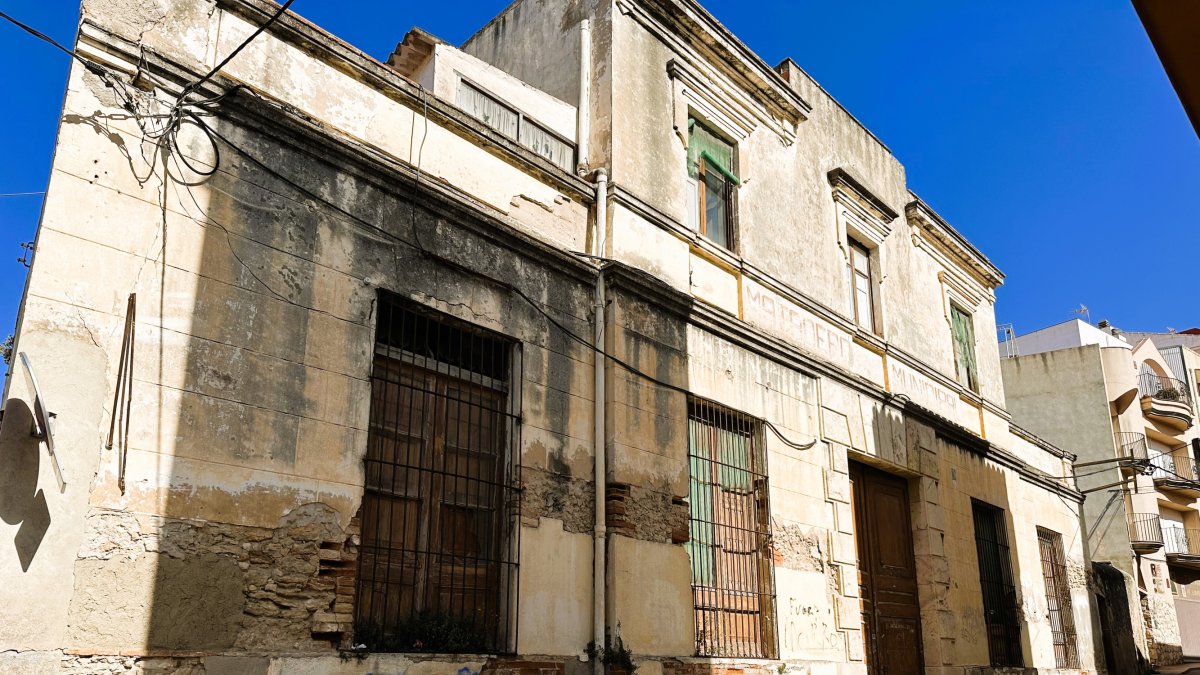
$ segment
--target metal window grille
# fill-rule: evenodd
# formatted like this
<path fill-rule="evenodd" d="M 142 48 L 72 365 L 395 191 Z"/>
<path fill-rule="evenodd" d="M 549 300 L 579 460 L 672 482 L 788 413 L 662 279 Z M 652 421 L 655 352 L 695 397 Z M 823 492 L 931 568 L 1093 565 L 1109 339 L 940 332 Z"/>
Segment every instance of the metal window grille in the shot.
<path fill-rule="evenodd" d="M 1013 577 L 1008 539 L 1003 510 L 973 499 L 973 515 L 987 636 L 992 666 L 1022 666 L 1021 636 L 1016 593 Z"/>
<path fill-rule="evenodd" d="M 515 408 L 520 377 L 510 378 L 517 350 L 512 342 L 436 313 L 383 296 L 371 379 L 372 391 L 357 586 L 355 640 L 378 652 L 511 653 L 515 646 L 519 513 L 514 454 L 519 419 Z"/>
<path fill-rule="evenodd" d="M 698 656 L 756 658 L 776 658 L 773 567 L 770 552 L 769 496 L 764 445 L 758 420 L 706 402 L 689 401 L 690 539 L 687 547 L 691 561 L 696 630 L 696 652 Z"/>
<path fill-rule="evenodd" d="M 1069 585 L 1061 535 L 1052 531 L 1038 527 L 1038 536 L 1043 575 L 1046 588 L 1047 605 L 1057 668 L 1080 668 L 1073 608 Z"/>

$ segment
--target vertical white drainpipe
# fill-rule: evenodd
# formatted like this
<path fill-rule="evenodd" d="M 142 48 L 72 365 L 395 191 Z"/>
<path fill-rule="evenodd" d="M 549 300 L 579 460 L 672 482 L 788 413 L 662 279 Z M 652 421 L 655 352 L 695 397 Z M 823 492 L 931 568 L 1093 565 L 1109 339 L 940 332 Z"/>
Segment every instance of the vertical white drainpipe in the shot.
<path fill-rule="evenodd" d="M 606 646 L 606 511 L 605 507 L 606 479 L 606 418 L 605 368 L 607 359 L 603 356 L 606 313 L 606 295 L 603 262 L 596 280 L 594 332 L 594 465 L 595 500 L 593 607 L 593 640 L 598 651 Z M 593 254 L 603 259 L 606 243 L 608 175 L 601 169 L 596 172 L 595 212 L 596 216 L 595 235 L 596 248 Z M 603 675 L 603 663 L 597 657 L 593 663 L 593 672 L 597 675 Z"/>
<path fill-rule="evenodd" d="M 592 51 L 592 39 L 589 19 L 583 19 L 580 25 L 581 46 L 580 50 L 579 97 L 577 111 L 577 135 L 576 142 L 578 157 L 577 173 L 582 177 L 588 173 L 589 155 L 590 119 L 590 82 Z"/>

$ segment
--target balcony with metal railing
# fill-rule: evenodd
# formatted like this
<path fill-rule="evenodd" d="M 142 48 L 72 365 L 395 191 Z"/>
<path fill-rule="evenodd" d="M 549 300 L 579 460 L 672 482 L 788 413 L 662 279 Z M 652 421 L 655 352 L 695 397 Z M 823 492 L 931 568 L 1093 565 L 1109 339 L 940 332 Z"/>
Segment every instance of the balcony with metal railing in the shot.
<path fill-rule="evenodd" d="M 1198 473 L 1196 461 L 1188 455 L 1186 447 L 1171 454 L 1154 455 L 1150 460 L 1151 473 L 1157 490 L 1177 492 L 1192 498 L 1200 497 L 1200 473 Z"/>
<path fill-rule="evenodd" d="M 1134 432 L 1116 432 L 1114 439 L 1118 457 L 1122 460 L 1120 468 L 1129 473 L 1144 473 L 1149 466 L 1148 446 L 1145 434 Z"/>
<path fill-rule="evenodd" d="M 1200 571 L 1200 529 L 1196 529 L 1176 527 L 1163 528 L 1165 554 L 1168 563 L 1191 570 Z"/>
<path fill-rule="evenodd" d="M 1152 553 L 1162 548 L 1164 544 L 1160 516 L 1156 514 L 1131 514 L 1128 519 L 1129 535 L 1132 548 L 1137 553 L 1141 554 Z"/>
<path fill-rule="evenodd" d="M 1187 384 L 1179 380 L 1149 372 L 1140 375 L 1139 384 L 1142 411 L 1147 418 L 1180 430 L 1186 430 L 1191 427 L 1194 421 L 1193 401 Z"/>

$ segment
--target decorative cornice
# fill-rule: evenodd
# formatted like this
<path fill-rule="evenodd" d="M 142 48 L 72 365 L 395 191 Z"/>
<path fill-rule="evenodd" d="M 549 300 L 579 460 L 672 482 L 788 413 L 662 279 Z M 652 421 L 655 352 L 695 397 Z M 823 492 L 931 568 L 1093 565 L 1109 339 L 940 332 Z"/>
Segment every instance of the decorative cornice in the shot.
<path fill-rule="evenodd" d="M 1031 465 L 1010 451 L 981 438 L 969 430 L 901 396 L 895 396 L 891 402 L 901 408 L 903 412 L 934 427 L 936 435 L 946 441 L 996 464 L 1014 471 L 1025 481 L 1080 503 L 1084 502 L 1084 495 L 1077 490 Z M 1061 449 L 1056 453 L 1051 450 L 1049 444 L 1039 439 L 1033 443 L 1045 451 L 1060 457 Z M 1032 436 L 1029 432 L 1023 432 L 1027 435 Z"/>
<path fill-rule="evenodd" d="M 1085 501 L 1085 495 L 1050 475 L 1028 464 L 1008 451 L 991 443 L 986 457 L 995 463 L 1015 471 L 1021 479 L 1042 488 L 1079 503 Z"/>
<path fill-rule="evenodd" d="M 234 88 L 237 83 L 219 73 L 197 93 L 207 97 L 214 97 L 225 92 L 236 92 L 222 99 L 220 112 L 222 117 L 292 150 L 312 157 L 314 162 L 325 162 L 385 193 L 411 200 L 419 196 L 427 208 L 438 210 L 470 233 L 586 284 L 594 283 L 595 267 L 576 256 L 517 228 L 508 216 L 452 185 L 437 180 L 422 180 L 418 189 L 415 168 L 388 153 L 310 118 L 295 108 L 268 98 L 263 94 L 245 94 Z M 202 74 L 151 51 L 139 54 L 134 44 L 86 21 L 80 31 L 80 49 L 90 56 L 98 49 L 115 58 L 139 63 L 144 73 L 155 78 L 157 83 L 167 89 L 198 79 Z M 581 197 L 594 194 L 586 191 Z"/>
<path fill-rule="evenodd" d="M 611 261 L 606 267 L 610 288 L 629 292 L 652 303 L 659 303 L 676 316 L 717 337 L 790 369 L 816 377 L 826 377 L 884 404 L 889 405 L 933 428 L 938 435 L 950 443 L 1017 472 L 1022 478 L 1063 496 L 1082 501 L 1082 496 L 1074 490 L 1052 479 L 1016 455 L 991 443 L 965 427 L 910 400 L 907 396 L 890 394 L 872 382 L 740 321 L 731 320 L 727 313 L 672 287 L 651 275 L 621 262 Z M 1039 449 L 1060 458 L 1068 454 L 1040 439 L 1032 443 Z M 1037 438 L 1028 432 L 1023 432 L 1027 438 Z"/>
<path fill-rule="evenodd" d="M 268 29 L 269 34 L 407 107 L 423 110 L 427 105 L 430 119 L 444 124 L 452 131 L 473 141 L 478 146 L 549 182 L 588 204 L 594 196 L 594 190 L 588 182 L 480 122 L 462 110 L 424 91 L 415 83 L 402 76 L 393 68 L 376 60 L 333 35 L 291 12 L 285 12 Z M 260 26 L 278 11 L 278 5 L 268 0 L 217 0 L 218 6 Z"/>
<path fill-rule="evenodd" d="M 617 0 L 619 4 L 630 6 L 646 5 L 659 21 L 675 29 L 679 34 L 699 39 L 707 44 L 718 58 L 712 60 L 727 66 L 738 79 L 743 79 L 753 93 L 790 113 L 796 116 L 796 121 L 803 121 L 812 110 L 812 105 L 801 97 L 774 69 L 723 25 L 696 0 Z"/>
<path fill-rule="evenodd" d="M 417 189 L 415 169 L 388 153 L 321 124 L 286 105 L 278 105 L 259 96 L 236 94 L 224 98 L 221 115 L 314 160 L 329 163 L 382 191 L 409 200 L 419 195 L 428 209 L 440 210 L 459 226 L 510 251 L 536 261 L 547 269 L 585 283 L 593 283 L 599 268 L 563 250 L 514 227 L 504 215 L 453 186 L 434 181 L 424 182 Z M 828 377 L 884 403 L 897 399 L 874 383 L 806 353 L 787 342 L 768 335 L 740 321 L 731 320 L 728 314 L 673 288 L 645 272 L 613 260 L 603 266 L 617 287 L 630 289 L 707 332 L 795 370 Z M 935 427 L 941 435 L 973 450 L 987 445 L 986 457 L 1017 470 L 1026 480 L 1073 498 L 1079 494 L 1047 479 L 1021 459 L 990 444 L 968 430 L 909 401 L 902 407 Z M 141 65 L 153 74 L 164 75 L 181 84 L 201 74 L 151 52 L 141 54 Z M 133 44 L 92 24 L 91 39 L 96 40 L 98 30 L 108 42 L 95 42 L 95 46 L 120 53 L 124 59 L 139 57 Z M 219 74 L 199 93 L 214 96 L 233 88 L 234 82 Z M 220 0 L 241 6 L 266 5 L 259 0 Z M 455 110 L 444 111 L 448 119 Z"/>
<path fill-rule="evenodd" d="M 838 167 L 827 173 L 828 180 L 834 191 L 835 199 L 840 195 L 853 198 L 876 219 L 885 225 L 890 223 L 898 218 L 899 214 L 888 206 L 884 201 L 873 194 L 857 179 L 844 168 Z"/>
<path fill-rule="evenodd" d="M 722 119 L 735 126 L 739 140 L 746 139 L 765 118 L 749 108 L 737 105 L 723 92 L 715 90 L 713 86 L 696 75 L 687 67 L 672 59 L 667 65 L 666 69 L 669 77 L 682 83 L 690 94 L 685 94 L 697 107 L 713 109 Z"/>
<path fill-rule="evenodd" d="M 776 278 L 747 260 L 722 249 L 719 253 L 727 263 L 735 266 L 749 279 L 778 294 L 799 308 L 841 329 L 849 336 L 862 333 L 861 329 L 848 319 L 830 308 L 814 300 L 801 291 Z M 613 203 L 628 208 L 640 217 L 681 239 L 695 245 L 713 250 L 718 249 L 693 231 L 661 211 L 621 184 L 610 184 L 609 193 Z M 889 357 L 909 367 L 955 394 L 968 391 L 954 378 L 932 368 L 908 352 L 874 336 L 863 333 L 867 339 L 876 344 L 876 352 L 881 346 Z M 982 399 L 983 404 L 986 409 L 1006 420 L 1010 419 L 1010 414 L 997 404 L 987 399 Z"/>
<path fill-rule="evenodd" d="M 1017 436 L 1029 442 L 1036 444 L 1044 450 L 1060 458 L 1073 462 L 1077 459 L 1076 455 L 1061 448 L 1018 425 L 1010 422 L 1009 426 L 1012 433 Z"/>
<path fill-rule="evenodd" d="M 966 271 L 989 290 L 993 290 L 1003 284 L 1004 274 L 960 233 L 952 227 L 931 208 L 914 194 L 910 192 L 913 201 L 906 206 L 906 213 L 908 222 L 924 240 L 951 257 Z"/>
<path fill-rule="evenodd" d="M 720 85 L 730 99 L 755 116 L 789 144 L 794 141 L 796 124 L 806 120 L 812 109 L 778 74 L 692 0 L 616 0 L 617 10 L 636 21 L 674 52 L 677 60 L 692 69 L 698 78 Z"/>

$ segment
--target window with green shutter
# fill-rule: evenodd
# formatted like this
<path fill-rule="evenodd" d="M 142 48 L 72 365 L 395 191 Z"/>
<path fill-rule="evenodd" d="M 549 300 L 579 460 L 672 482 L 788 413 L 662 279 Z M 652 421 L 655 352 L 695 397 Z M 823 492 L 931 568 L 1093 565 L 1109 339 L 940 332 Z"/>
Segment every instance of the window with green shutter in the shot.
<path fill-rule="evenodd" d="M 727 249 L 733 249 L 733 190 L 741 183 L 735 172 L 734 147 L 694 118 L 689 118 L 688 166 L 689 186 L 689 218 L 693 227 L 707 238 Z"/>
<path fill-rule="evenodd" d="M 951 303 L 951 324 L 954 347 L 957 378 L 959 382 L 974 392 L 979 393 L 979 382 L 975 346 L 975 339 L 972 315 L 956 304 Z"/>
<path fill-rule="evenodd" d="M 760 423 L 751 417 L 708 402 L 690 400 L 688 420 L 688 454 L 690 474 L 690 539 L 686 546 L 692 565 L 692 584 L 696 629 L 696 656 L 742 658 L 774 658 L 778 652 L 775 637 L 773 566 L 770 548 L 771 537 L 765 449 L 760 432 Z"/>

